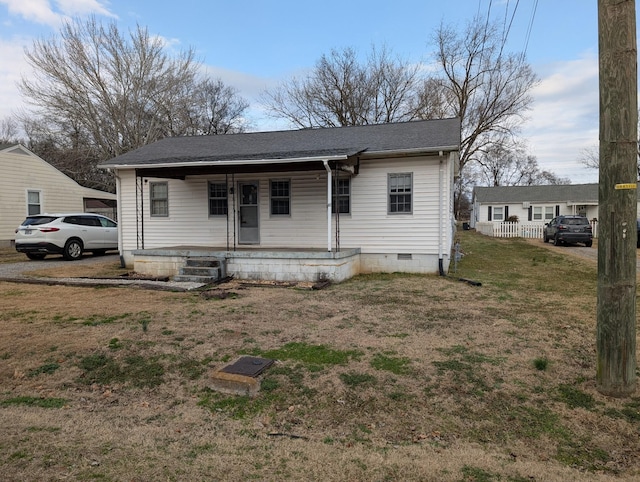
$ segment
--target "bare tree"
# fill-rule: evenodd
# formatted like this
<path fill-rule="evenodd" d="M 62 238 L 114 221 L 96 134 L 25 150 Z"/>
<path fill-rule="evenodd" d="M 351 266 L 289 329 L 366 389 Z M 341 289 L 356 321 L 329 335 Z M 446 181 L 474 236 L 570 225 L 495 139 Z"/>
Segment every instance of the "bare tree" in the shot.
<path fill-rule="evenodd" d="M 91 19 L 66 23 L 57 37 L 35 41 L 31 48 L 26 49 L 26 57 L 36 74 L 23 78 L 18 87 L 35 110 L 21 117 L 35 152 L 84 185 L 105 183 L 104 172 L 96 168 L 97 163 L 168 136 L 227 133 L 241 130 L 243 125 L 242 115 L 248 104 L 219 80 L 203 79 L 198 75 L 200 64 L 194 60 L 194 52 L 190 49 L 173 56 L 167 52 L 165 43 L 161 38 L 150 35 L 146 28 L 139 26 L 126 34 L 120 32 L 115 23 L 103 25 Z"/>
<path fill-rule="evenodd" d="M 332 127 L 360 125 L 412 120 L 415 116 L 417 89 L 419 85 L 418 66 L 393 57 L 390 51 L 384 47 L 378 50 L 374 47 L 365 62 L 360 62 L 352 47 L 341 50 L 332 50 L 329 56 L 323 55 L 316 64 L 314 70 L 304 79 L 294 78 L 281 84 L 276 88 L 263 94 L 263 102 L 272 116 L 286 119 L 295 127 Z"/>
<path fill-rule="evenodd" d="M 59 126 L 64 133 L 70 122 L 77 128 L 77 134 L 89 142 L 100 158 L 109 158 L 167 136 L 181 134 L 181 122 L 175 122 L 174 117 L 184 110 L 186 86 L 192 85 L 198 65 L 193 61 L 193 51 L 187 51 L 175 59 L 169 57 L 160 38 L 150 36 L 147 30 L 139 26 L 126 37 L 118 29 L 115 23 L 104 26 L 92 18 L 85 22 L 77 21 L 66 23 L 61 30 L 60 37 L 35 41 L 32 47 L 26 50 L 26 58 L 35 71 L 34 76 L 22 79 L 19 87 L 30 103 L 38 107 L 42 115 L 50 121 L 49 126 Z"/>
<path fill-rule="evenodd" d="M 10 116 L 0 120 L 0 144 L 12 144 L 20 142 L 19 137 L 18 122 L 14 117 Z"/>
<path fill-rule="evenodd" d="M 461 119 L 462 128 L 459 164 L 460 174 L 456 195 L 456 204 L 463 194 L 465 166 L 478 159 L 480 154 L 488 151 L 494 142 L 515 137 L 532 102 L 531 90 L 536 84 L 538 79 L 522 55 L 506 54 L 504 50 L 505 35 L 496 25 L 476 17 L 467 26 L 463 33 L 450 26 L 441 25 L 435 36 L 436 60 L 443 72 L 426 81 L 423 91 L 431 91 L 422 95 L 425 99 L 438 99 L 438 110 Z"/>
<path fill-rule="evenodd" d="M 570 179 L 560 178 L 549 171 L 541 170 L 535 157 L 527 153 L 524 145 L 517 145 L 510 148 L 505 144 L 497 142 L 488 150 L 479 155 L 473 166 L 476 172 L 475 176 L 481 184 L 489 186 L 507 186 L 553 184 L 570 184 Z"/>
<path fill-rule="evenodd" d="M 189 133 L 193 135 L 213 135 L 243 132 L 248 124 L 244 115 L 249 106 L 248 102 L 240 96 L 235 88 L 226 85 L 219 79 L 211 79 L 207 78 L 195 85 L 192 110 L 192 126 Z"/>

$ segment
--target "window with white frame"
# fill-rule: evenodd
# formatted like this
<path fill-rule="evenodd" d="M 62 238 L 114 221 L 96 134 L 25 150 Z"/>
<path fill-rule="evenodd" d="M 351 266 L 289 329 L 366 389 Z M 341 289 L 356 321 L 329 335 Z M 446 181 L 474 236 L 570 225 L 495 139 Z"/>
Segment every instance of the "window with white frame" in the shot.
<path fill-rule="evenodd" d="M 388 211 L 390 214 L 403 213 L 412 213 L 412 173 L 390 173 L 388 176 Z"/>
<path fill-rule="evenodd" d="M 332 184 L 332 213 L 346 214 L 350 213 L 350 178 L 339 179 Z"/>
<path fill-rule="evenodd" d="M 279 216 L 280 215 L 290 215 L 290 180 L 270 180 L 270 211 L 271 215 Z"/>
<path fill-rule="evenodd" d="M 40 191 L 33 190 L 29 190 L 27 193 L 27 211 L 28 215 L 36 215 L 41 213 L 41 195 Z"/>
<path fill-rule="evenodd" d="M 150 210 L 151 216 L 164 217 L 168 216 L 168 182 L 152 182 L 149 184 L 150 202 Z"/>
<path fill-rule="evenodd" d="M 209 216 L 225 216 L 228 212 L 228 204 L 227 187 L 226 183 L 209 182 L 208 186 Z"/>
<path fill-rule="evenodd" d="M 504 219 L 504 208 L 501 206 L 494 206 L 493 209 L 493 220 L 496 221 L 503 221 Z"/>
<path fill-rule="evenodd" d="M 546 206 L 545 209 L 545 215 L 544 219 L 547 221 L 553 219 L 554 215 L 554 207 L 552 206 Z"/>
<path fill-rule="evenodd" d="M 533 212 L 532 221 L 540 221 L 544 220 L 547 221 L 551 220 L 554 216 L 554 206 L 533 206 Z"/>

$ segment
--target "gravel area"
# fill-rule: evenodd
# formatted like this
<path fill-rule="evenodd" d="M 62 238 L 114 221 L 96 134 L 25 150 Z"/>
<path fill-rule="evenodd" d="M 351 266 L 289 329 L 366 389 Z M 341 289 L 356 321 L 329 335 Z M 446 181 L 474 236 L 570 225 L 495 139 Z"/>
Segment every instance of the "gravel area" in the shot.
<path fill-rule="evenodd" d="M 48 257 L 43 260 L 26 260 L 22 262 L 8 263 L 0 263 L 0 281 L 5 281 L 52 285 L 57 284 L 84 286 L 108 285 L 119 286 L 130 286 L 142 288 L 178 291 L 187 291 L 202 288 L 205 284 L 190 282 L 161 281 L 134 279 L 90 278 L 52 278 L 25 276 L 24 272 L 40 269 L 48 269 L 73 263 L 77 265 L 87 265 L 114 262 L 118 262 L 118 254 L 113 254 L 102 256 L 84 256 L 81 260 L 67 261 L 60 257 Z"/>

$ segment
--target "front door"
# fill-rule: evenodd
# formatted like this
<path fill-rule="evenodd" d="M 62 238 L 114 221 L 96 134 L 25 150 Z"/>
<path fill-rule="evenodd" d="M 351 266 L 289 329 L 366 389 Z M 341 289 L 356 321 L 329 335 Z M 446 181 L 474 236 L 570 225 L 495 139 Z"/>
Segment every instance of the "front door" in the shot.
<path fill-rule="evenodd" d="M 239 198 L 239 244 L 260 244 L 259 227 L 258 184 L 256 180 L 255 182 L 241 182 L 238 184 Z"/>

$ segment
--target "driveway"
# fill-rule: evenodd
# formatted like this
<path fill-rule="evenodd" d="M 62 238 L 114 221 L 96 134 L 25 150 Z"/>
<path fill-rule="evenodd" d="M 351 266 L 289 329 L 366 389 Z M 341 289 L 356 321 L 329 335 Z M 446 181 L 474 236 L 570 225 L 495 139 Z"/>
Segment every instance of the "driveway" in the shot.
<path fill-rule="evenodd" d="M 592 261 L 597 265 L 598 258 L 597 241 L 594 239 L 594 245 L 588 248 L 581 245 L 555 246 L 550 243 L 545 243 L 541 240 L 529 240 L 534 244 L 541 245 L 552 251 L 573 256 Z M 640 271 L 640 250 L 637 250 L 637 270 Z"/>
<path fill-rule="evenodd" d="M 84 255 L 81 259 L 74 261 L 67 261 L 61 256 L 52 255 L 42 260 L 28 260 L 25 256 L 25 261 L 9 263 L 0 263 L 0 278 L 11 278 L 22 277 L 24 272 L 45 269 L 67 266 L 71 263 L 75 266 L 109 263 L 118 262 L 118 253 L 108 254 L 102 256 L 98 256 Z"/>
<path fill-rule="evenodd" d="M 30 260 L 8 263 L 0 263 L 0 281 L 48 284 L 59 284 L 79 286 L 103 285 L 124 286 L 133 286 L 143 288 L 176 291 L 187 291 L 204 287 L 203 283 L 147 280 L 143 279 L 83 278 L 51 278 L 24 276 L 24 272 L 61 267 L 68 267 L 70 262 L 74 266 L 89 266 L 93 264 L 118 263 L 120 256 L 116 253 L 102 256 L 94 256 L 88 255 L 74 261 L 68 261 L 59 256 L 53 256 L 40 260 Z"/>

